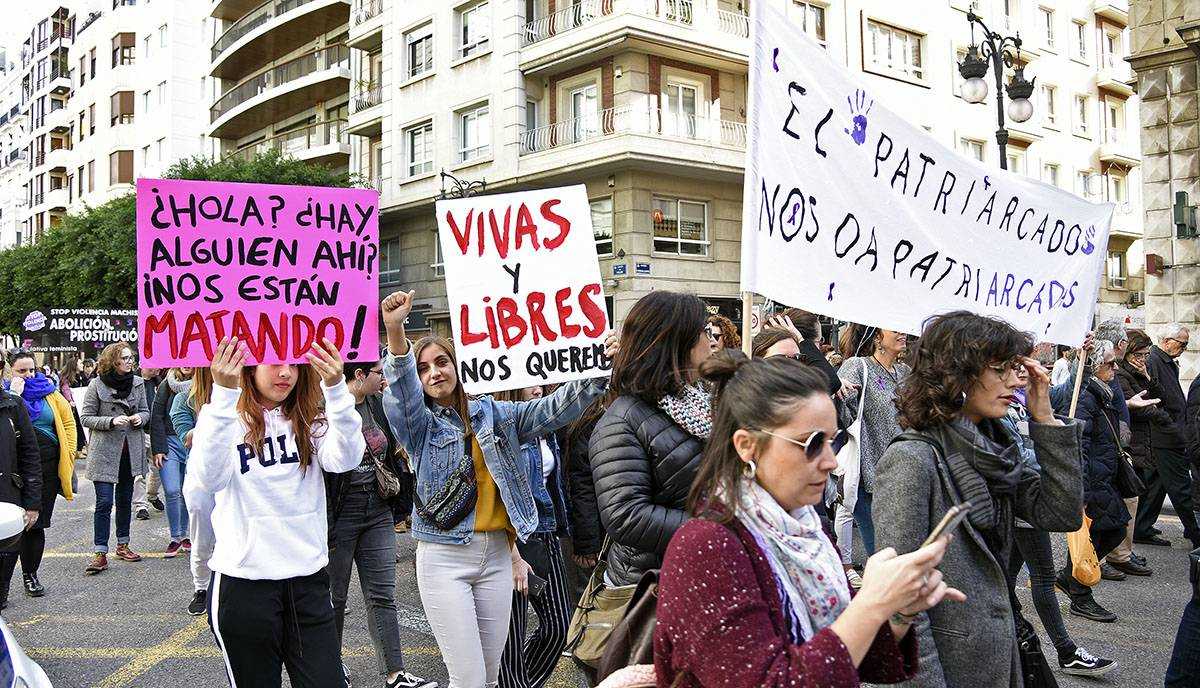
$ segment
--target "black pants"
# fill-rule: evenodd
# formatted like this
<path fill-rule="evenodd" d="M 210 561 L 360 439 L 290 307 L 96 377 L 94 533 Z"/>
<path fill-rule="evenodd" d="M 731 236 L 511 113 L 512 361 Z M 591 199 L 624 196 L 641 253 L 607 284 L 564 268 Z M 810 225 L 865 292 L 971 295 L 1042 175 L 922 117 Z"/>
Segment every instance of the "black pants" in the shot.
<path fill-rule="evenodd" d="M 1099 529 L 1093 524 L 1089 531 L 1091 541 L 1100 562 L 1104 561 L 1106 556 L 1124 540 L 1126 531 L 1124 527 L 1112 529 Z M 1070 553 L 1068 550 L 1065 571 L 1069 594 L 1073 601 L 1080 601 L 1092 598 L 1092 589 L 1076 580 L 1071 574 L 1072 566 Z"/>
<path fill-rule="evenodd" d="M 1151 537 L 1150 528 L 1154 526 L 1159 516 L 1165 495 L 1169 495 L 1175 510 L 1183 526 L 1185 536 L 1196 546 L 1200 546 L 1200 532 L 1194 511 L 1190 469 L 1184 449 L 1166 448 L 1154 448 L 1153 451 L 1158 470 L 1142 471 L 1142 475 L 1148 489 L 1146 494 L 1139 498 L 1135 528 L 1135 537 L 1142 538 Z"/>
<path fill-rule="evenodd" d="M 499 688 L 542 688 L 549 679 L 566 644 L 568 627 L 574 607 L 570 602 L 563 554 L 556 535 L 552 533 L 534 533 L 527 542 L 519 545 L 520 551 L 535 573 L 548 581 L 541 596 L 533 597 L 514 591 L 508 638 L 502 656 L 499 677 Z M 532 636 L 527 636 L 528 607 L 531 602 L 538 617 L 538 627 Z"/>
<path fill-rule="evenodd" d="M 282 580 L 251 580 L 236 578 L 213 572 L 208 598 L 209 623 L 224 658 L 228 677 L 233 688 L 276 688 L 282 685 L 282 669 L 285 665 L 293 688 L 338 688 L 346 685 L 343 672 L 332 603 L 328 573 L 323 569 L 311 575 Z"/>

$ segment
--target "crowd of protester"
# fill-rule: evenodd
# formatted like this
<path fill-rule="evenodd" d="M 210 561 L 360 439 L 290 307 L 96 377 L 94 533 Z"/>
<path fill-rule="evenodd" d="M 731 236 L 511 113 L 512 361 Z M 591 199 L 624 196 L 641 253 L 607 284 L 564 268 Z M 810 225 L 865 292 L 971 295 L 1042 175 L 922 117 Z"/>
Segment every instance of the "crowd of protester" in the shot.
<path fill-rule="evenodd" d="M 38 574 L 57 497 L 74 500 L 80 479 L 91 482 L 95 503 L 89 576 L 143 558 L 131 546 L 131 523 L 164 511 L 168 534 L 161 557 L 188 556 L 193 580 L 186 611 L 207 617 L 232 685 L 278 685 L 285 668 L 294 687 L 350 685 L 341 652 L 352 569 L 357 569 L 379 676 L 388 688 L 438 685 L 408 671 L 396 612 L 396 533 L 412 534 L 419 596 L 453 688 L 542 688 L 566 652 L 591 681 L 607 686 L 852 686 L 863 682 L 937 686 L 1042 687 L 1052 666 L 1070 675 L 1100 676 L 1118 665 L 1076 644 L 1066 629 L 1057 592 L 1070 614 L 1096 623 L 1115 622 L 1116 582 L 1155 574 L 1137 548 L 1172 546 L 1155 524 L 1168 495 L 1194 552 L 1193 598 L 1184 612 L 1165 685 L 1200 686 L 1200 532 L 1193 502 L 1200 449 L 1200 380 L 1184 391 L 1176 360 L 1188 347 L 1188 328 L 1173 323 L 1150 335 L 1105 321 L 1079 350 L 1060 348 L 1040 362 L 1034 340 L 1001 321 L 961 311 L 933 317 L 918 336 L 848 323 L 834 341 L 816 315 L 793 308 L 772 313 L 745 348 L 738 326 L 693 295 L 656 290 L 635 303 L 606 345 L 610 376 L 473 397 L 462 388 L 453 343 L 431 334 L 410 342 L 404 324 L 416 294 L 400 290 L 380 305 L 387 343 L 380 362 L 344 362 L 331 342 L 316 342 L 305 365 L 248 365 L 245 344 L 226 339 L 206 368 L 140 369 L 130 344 L 110 344 L 95 360 L 67 359 L 57 371 L 28 350 L 13 349 L 3 360 L 0 419 L 0 500 L 25 507 L 27 530 L 18 541 L 0 543 L 0 610 L 19 563 L 27 596 L 54 595 Z M 1081 579 L 1079 561 L 1056 555 L 1053 540 L 1080 533 L 1105 582 Z M 1055 653 L 1044 652 L 1015 590 L 1026 574 L 1035 613 Z M 946 513 L 965 505 L 963 525 L 932 537 Z"/>

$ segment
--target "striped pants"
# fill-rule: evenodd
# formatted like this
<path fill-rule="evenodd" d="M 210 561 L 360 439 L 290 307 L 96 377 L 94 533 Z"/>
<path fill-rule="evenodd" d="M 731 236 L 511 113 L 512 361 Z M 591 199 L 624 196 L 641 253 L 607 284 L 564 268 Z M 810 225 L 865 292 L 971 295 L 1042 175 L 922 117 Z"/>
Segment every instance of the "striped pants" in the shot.
<path fill-rule="evenodd" d="M 546 556 L 529 558 L 535 574 L 548 580 L 543 595 L 531 599 L 526 595 L 514 591 L 509 631 L 500 666 L 499 688 L 542 688 L 551 676 L 565 646 L 568 627 L 573 609 L 569 600 L 567 579 L 561 546 L 554 533 L 534 533 L 527 545 L 544 548 Z M 533 635 L 527 637 L 527 609 L 530 601 L 538 617 L 538 626 Z"/>

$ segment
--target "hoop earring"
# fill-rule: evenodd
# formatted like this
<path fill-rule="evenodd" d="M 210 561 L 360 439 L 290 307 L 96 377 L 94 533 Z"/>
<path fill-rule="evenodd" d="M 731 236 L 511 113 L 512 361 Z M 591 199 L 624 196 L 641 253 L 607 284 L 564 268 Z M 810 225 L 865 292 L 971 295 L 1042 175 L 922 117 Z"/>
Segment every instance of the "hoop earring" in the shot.
<path fill-rule="evenodd" d="M 753 459 L 750 459 L 745 462 L 743 473 L 746 478 L 753 481 L 756 477 L 757 468 L 756 463 Z"/>

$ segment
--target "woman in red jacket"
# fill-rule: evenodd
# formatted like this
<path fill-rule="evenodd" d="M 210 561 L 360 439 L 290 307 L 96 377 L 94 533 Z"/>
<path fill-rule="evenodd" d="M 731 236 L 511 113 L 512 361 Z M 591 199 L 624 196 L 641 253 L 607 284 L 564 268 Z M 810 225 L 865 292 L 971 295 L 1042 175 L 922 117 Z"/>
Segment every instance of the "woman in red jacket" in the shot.
<path fill-rule="evenodd" d="M 950 536 L 902 557 L 889 547 L 868 559 L 862 588 L 853 599 L 836 549 L 823 531 L 813 506 L 822 497 L 827 477 L 837 464 L 830 445 L 837 431 L 836 416 L 823 375 L 786 356 L 747 361 L 740 352 L 722 352 L 702 365 L 702 373 L 718 385 L 713 431 L 689 500 L 696 517 L 680 528 L 670 542 L 662 568 L 654 643 L 655 670 L 659 687 L 839 687 L 904 681 L 916 672 L 916 641 L 909 629 L 916 615 L 947 598 L 964 600 L 962 593 L 946 586 L 937 567 Z"/>

